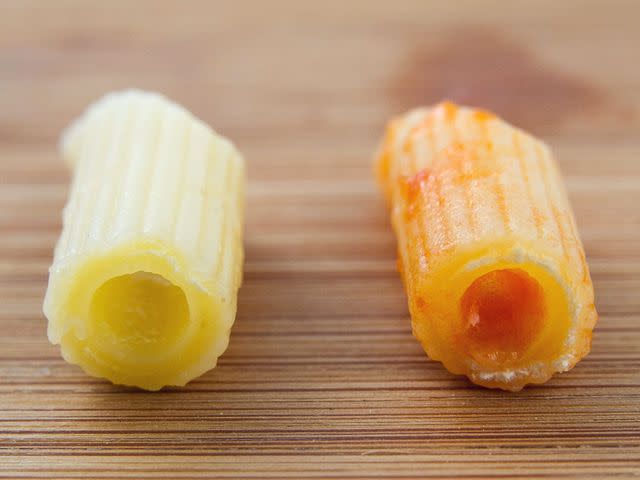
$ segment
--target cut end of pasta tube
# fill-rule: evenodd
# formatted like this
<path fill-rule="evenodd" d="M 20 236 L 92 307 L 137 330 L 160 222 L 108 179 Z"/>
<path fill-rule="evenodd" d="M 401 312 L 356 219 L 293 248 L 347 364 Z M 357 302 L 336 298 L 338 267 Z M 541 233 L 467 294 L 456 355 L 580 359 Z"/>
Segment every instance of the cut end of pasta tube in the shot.
<path fill-rule="evenodd" d="M 75 172 L 70 197 L 65 211 L 63 232 L 57 246 L 44 305 L 50 341 L 60 345 L 65 359 L 82 367 L 87 373 L 119 383 L 156 391 L 166 385 L 182 385 L 212 368 L 228 345 L 230 330 L 235 317 L 237 292 L 242 278 L 242 231 L 244 162 L 232 145 L 177 105 L 156 94 L 128 91 L 109 95 L 95 104 L 65 132 L 62 142 L 63 154 Z"/>
<path fill-rule="evenodd" d="M 398 239 L 401 271 L 408 295 L 414 333 L 430 357 L 443 363 L 451 372 L 468 376 L 473 382 L 489 387 L 518 390 L 527 384 L 546 382 L 554 373 L 569 370 L 589 351 L 592 330 L 597 318 L 590 276 L 571 210 L 556 166 L 546 145 L 486 112 L 444 103 L 433 108 L 415 110 L 391 122 L 379 153 L 376 168 L 379 181 L 391 204 L 392 223 Z"/>
<path fill-rule="evenodd" d="M 421 300 L 414 310 L 414 331 L 431 357 L 441 361 L 450 371 L 466 375 L 478 384 L 512 390 L 518 390 L 527 383 L 542 383 L 557 371 L 565 371 L 579 359 L 565 349 L 572 333 L 572 318 L 575 314 L 563 279 L 540 259 L 525 258 L 514 249 L 506 246 L 499 255 L 496 251 L 468 253 L 462 265 L 457 255 L 451 255 L 450 266 L 445 259 L 441 272 L 434 272 L 433 280 L 422 285 Z M 577 352 L 589 347 L 575 344 L 571 349 Z"/>

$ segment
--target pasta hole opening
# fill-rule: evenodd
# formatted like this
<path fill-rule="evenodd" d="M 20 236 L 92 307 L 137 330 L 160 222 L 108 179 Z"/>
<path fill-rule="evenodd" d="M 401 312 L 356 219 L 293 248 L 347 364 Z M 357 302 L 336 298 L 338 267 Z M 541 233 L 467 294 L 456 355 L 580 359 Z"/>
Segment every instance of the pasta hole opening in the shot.
<path fill-rule="evenodd" d="M 100 286 L 95 292 L 91 300 L 89 315 L 89 324 L 93 336 L 103 349 L 119 355 L 134 357 L 140 355 L 151 357 L 162 354 L 185 332 L 190 318 L 190 313 L 187 298 L 182 288 L 172 283 L 162 276 L 151 272 L 140 271 L 112 278 Z"/>
<path fill-rule="evenodd" d="M 466 348 L 473 358 L 479 362 L 500 365 L 516 362 L 523 357 L 538 338 L 544 329 L 546 316 L 545 297 L 543 288 L 537 280 L 521 269 L 501 269 L 489 272 L 477 278 L 466 290 L 460 302 L 462 318 L 462 337 Z"/>

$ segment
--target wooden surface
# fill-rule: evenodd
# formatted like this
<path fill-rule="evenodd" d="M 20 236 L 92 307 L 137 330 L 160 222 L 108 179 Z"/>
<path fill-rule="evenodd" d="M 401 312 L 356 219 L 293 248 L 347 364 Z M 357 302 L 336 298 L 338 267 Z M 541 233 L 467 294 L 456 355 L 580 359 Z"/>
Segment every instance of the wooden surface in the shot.
<path fill-rule="evenodd" d="M 82 478 L 319 477 L 579 477 L 631 476 L 640 473 L 640 66 L 638 62 L 640 2 L 404 2 L 265 2 L 245 3 L 1 1 L 0 8 L 0 477 Z M 163 91 L 237 142 L 250 163 L 245 278 L 231 344 L 217 368 L 184 388 L 148 393 L 111 386 L 65 363 L 48 341 L 41 304 L 69 180 L 55 149 L 59 131 L 92 100 L 109 90 L 131 86 Z M 487 107 L 548 140 L 563 168 L 589 260 L 601 316 L 591 354 L 576 369 L 545 384 L 514 395 L 475 387 L 428 361 L 411 335 L 404 294 L 395 267 L 394 242 L 384 206 L 372 180 L 370 160 L 386 118 L 412 106 L 436 101 L 444 97 Z"/>

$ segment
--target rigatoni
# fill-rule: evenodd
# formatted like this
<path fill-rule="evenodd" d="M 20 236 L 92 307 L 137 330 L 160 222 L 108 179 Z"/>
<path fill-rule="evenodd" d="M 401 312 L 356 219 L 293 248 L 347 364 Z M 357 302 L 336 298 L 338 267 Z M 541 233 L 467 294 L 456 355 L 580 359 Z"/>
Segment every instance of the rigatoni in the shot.
<path fill-rule="evenodd" d="M 62 154 L 74 171 L 70 197 L 64 211 L 63 231 L 56 248 L 44 305 L 50 342 L 60 344 L 64 359 L 80 366 L 89 374 L 107 378 L 113 382 L 154 390 L 166 385 L 181 385 L 215 366 L 218 356 L 226 349 L 236 310 L 236 299 L 242 276 L 242 238 L 244 161 L 232 144 L 177 105 L 158 95 L 133 90 L 109 95 L 92 105 L 67 131 L 61 143 Z"/>
<path fill-rule="evenodd" d="M 553 373 L 569 370 L 589 351 L 592 330 L 597 319 L 592 284 L 573 215 L 557 168 L 548 149 L 542 142 L 502 121 L 488 112 L 442 103 L 433 108 L 415 110 L 390 122 L 377 159 L 377 175 L 390 203 L 392 223 L 397 237 L 400 269 L 408 295 L 414 333 L 432 359 L 439 360 L 452 372 L 466 375 L 477 384 L 517 391 L 526 384 L 545 382 Z"/>

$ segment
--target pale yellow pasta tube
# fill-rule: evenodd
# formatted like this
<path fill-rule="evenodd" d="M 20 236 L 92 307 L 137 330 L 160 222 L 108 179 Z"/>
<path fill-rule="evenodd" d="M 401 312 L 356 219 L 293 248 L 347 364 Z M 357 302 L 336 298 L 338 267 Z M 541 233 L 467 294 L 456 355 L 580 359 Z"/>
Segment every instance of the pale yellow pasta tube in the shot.
<path fill-rule="evenodd" d="M 182 108 L 159 95 L 137 91 L 111 93 L 91 106 L 63 135 L 61 152 L 74 171 L 70 196 L 63 215 L 63 231 L 57 245 L 44 304 L 50 342 L 60 344 L 63 357 L 93 376 L 104 377 L 115 383 L 156 390 L 166 385 L 183 385 L 215 366 L 217 359 L 227 347 L 236 311 L 237 292 L 242 278 L 242 238 L 244 161 L 234 146 Z"/>

